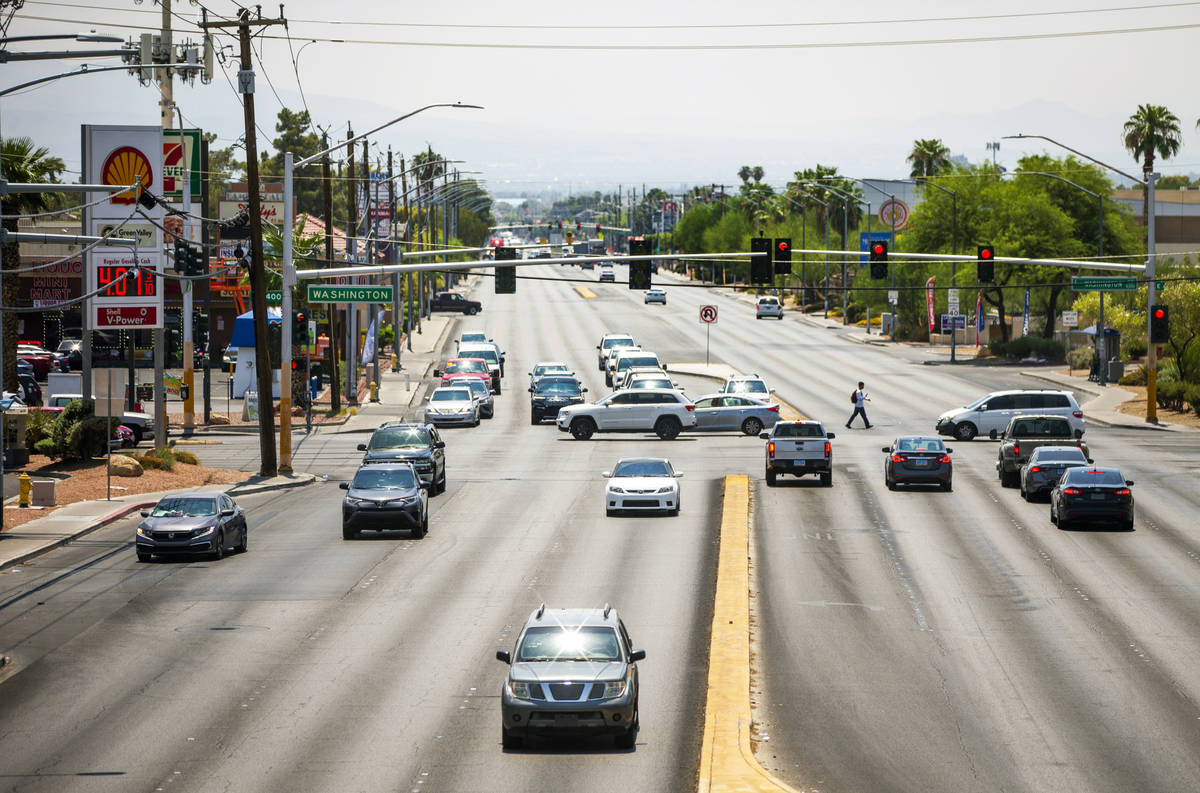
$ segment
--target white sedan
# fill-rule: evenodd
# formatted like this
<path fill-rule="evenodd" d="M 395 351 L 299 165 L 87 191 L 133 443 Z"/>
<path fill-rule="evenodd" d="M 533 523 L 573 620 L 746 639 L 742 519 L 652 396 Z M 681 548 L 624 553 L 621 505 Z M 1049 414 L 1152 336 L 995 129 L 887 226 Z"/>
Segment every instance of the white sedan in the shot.
<path fill-rule="evenodd" d="M 433 390 L 424 411 L 424 422 L 435 426 L 454 425 L 478 426 L 480 422 L 480 406 L 469 387 L 462 386 L 445 386 Z"/>
<path fill-rule="evenodd" d="M 661 458 L 626 458 L 619 461 L 613 471 L 606 471 L 601 475 L 607 479 L 605 494 L 605 505 L 606 515 L 610 516 L 619 511 L 663 511 L 678 516 L 681 507 L 680 490 L 677 479 L 684 474 L 674 471 L 669 460 Z"/>

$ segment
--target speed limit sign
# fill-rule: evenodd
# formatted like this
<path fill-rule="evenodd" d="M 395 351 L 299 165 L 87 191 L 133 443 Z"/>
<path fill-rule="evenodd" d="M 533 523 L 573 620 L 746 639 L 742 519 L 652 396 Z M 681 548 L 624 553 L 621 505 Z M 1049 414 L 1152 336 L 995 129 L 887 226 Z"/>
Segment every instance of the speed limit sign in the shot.
<path fill-rule="evenodd" d="M 707 324 L 712 324 L 717 322 L 718 313 L 716 305 L 704 305 L 700 307 L 699 315 L 700 322 Z"/>

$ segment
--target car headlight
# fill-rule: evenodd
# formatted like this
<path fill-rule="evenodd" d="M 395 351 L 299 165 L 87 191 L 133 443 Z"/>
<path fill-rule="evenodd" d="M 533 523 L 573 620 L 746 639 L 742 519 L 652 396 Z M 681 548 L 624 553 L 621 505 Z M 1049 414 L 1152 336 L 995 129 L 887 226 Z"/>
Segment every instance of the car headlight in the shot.
<path fill-rule="evenodd" d="M 216 529 L 216 524 L 211 524 L 197 530 L 195 535 L 197 538 L 205 536 L 212 533 Z"/>
<path fill-rule="evenodd" d="M 507 685 L 510 695 L 516 698 L 523 699 L 531 699 L 529 688 L 529 684 L 526 682 L 509 680 Z"/>
<path fill-rule="evenodd" d="M 623 488 L 616 486 L 609 486 L 609 492 L 614 493 L 620 494 L 624 494 L 626 492 Z"/>
<path fill-rule="evenodd" d="M 662 494 L 671 492 L 675 489 L 671 486 L 665 486 L 658 489 L 657 493 Z"/>
<path fill-rule="evenodd" d="M 346 496 L 343 502 L 345 506 L 356 507 L 362 504 L 364 500 L 359 498 Z"/>
<path fill-rule="evenodd" d="M 604 698 L 611 698 L 618 697 L 624 694 L 626 687 L 626 681 L 623 679 L 614 681 L 605 681 Z"/>
<path fill-rule="evenodd" d="M 148 538 L 152 537 L 150 531 L 147 527 L 143 525 L 139 525 L 136 531 L 137 535 L 143 537 Z"/>

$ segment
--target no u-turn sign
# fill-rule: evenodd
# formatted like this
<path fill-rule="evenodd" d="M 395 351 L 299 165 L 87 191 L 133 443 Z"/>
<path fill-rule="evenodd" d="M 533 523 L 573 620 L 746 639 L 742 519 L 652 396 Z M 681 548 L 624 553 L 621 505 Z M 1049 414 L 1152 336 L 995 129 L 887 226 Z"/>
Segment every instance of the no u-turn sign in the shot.
<path fill-rule="evenodd" d="M 702 305 L 699 310 L 699 318 L 701 323 L 712 324 L 717 322 L 718 312 L 716 305 Z"/>

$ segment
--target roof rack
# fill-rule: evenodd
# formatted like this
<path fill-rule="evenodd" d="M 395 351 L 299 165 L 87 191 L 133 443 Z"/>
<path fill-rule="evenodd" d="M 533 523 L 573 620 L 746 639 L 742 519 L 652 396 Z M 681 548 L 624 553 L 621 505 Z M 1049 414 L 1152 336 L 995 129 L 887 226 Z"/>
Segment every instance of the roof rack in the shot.
<path fill-rule="evenodd" d="M 539 606 L 535 614 L 535 619 L 539 620 L 543 617 L 545 610 L 545 604 L 543 601 Z"/>

